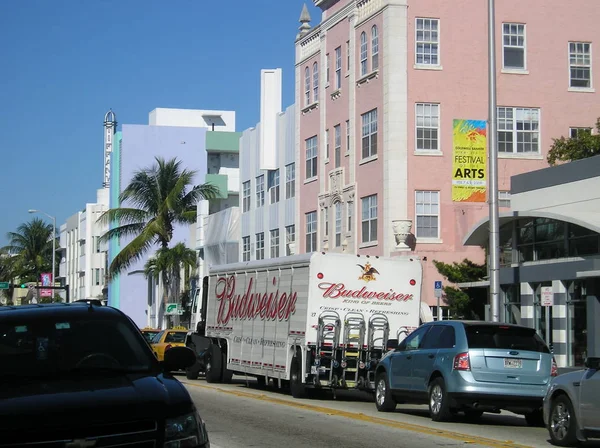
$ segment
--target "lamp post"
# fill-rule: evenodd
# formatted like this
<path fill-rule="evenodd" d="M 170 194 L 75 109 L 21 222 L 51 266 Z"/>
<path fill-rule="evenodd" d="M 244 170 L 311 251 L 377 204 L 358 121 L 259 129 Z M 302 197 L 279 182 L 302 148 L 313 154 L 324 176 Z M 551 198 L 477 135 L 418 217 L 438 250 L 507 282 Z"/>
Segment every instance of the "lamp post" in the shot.
<path fill-rule="evenodd" d="M 56 218 L 42 211 L 34 209 L 29 209 L 28 212 L 32 214 L 35 213 L 39 213 L 44 215 L 51 219 L 53 223 L 52 256 L 52 286 L 56 285 L 55 284 L 55 274 L 56 252 Z"/>
<path fill-rule="evenodd" d="M 488 136 L 489 182 L 488 188 L 489 214 L 489 249 L 488 254 L 489 258 L 490 298 L 490 308 L 491 320 L 495 322 L 500 321 L 500 285 L 499 272 L 500 256 L 499 223 L 498 188 L 498 166 L 497 143 L 497 107 L 496 84 L 496 55 L 495 32 L 495 0 L 488 0 L 488 82 L 489 129 Z"/>

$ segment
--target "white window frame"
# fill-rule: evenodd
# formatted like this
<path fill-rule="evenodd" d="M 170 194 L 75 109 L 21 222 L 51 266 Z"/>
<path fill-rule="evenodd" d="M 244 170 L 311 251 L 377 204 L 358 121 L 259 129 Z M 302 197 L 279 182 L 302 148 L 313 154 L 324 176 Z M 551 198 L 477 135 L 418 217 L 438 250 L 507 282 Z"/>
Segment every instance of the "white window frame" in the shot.
<path fill-rule="evenodd" d="M 329 161 L 330 153 L 330 136 L 329 129 L 326 129 L 325 132 L 325 161 L 326 163 Z"/>
<path fill-rule="evenodd" d="M 335 220 L 335 247 L 341 247 L 342 237 L 342 205 L 339 201 L 334 204 Z"/>
<path fill-rule="evenodd" d="M 440 110 L 441 108 L 439 103 L 415 103 L 415 151 L 421 153 L 440 152 Z M 429 131 L 429 138 L 419 137 L 419 132 L 422 129 L 424 136 L 427 131 Z M 434 146 L 435 141 L 435 147 L 426 148 L 425 142 L 430 141 L 430 146 Z M 431 137 L 435 133 L 435 138 Z"/>
<path fill-rule="evenodd" d="M 295 225 L 290 225 L 285 227 L 286 237 L 286 256 L 288 256 L 292 255 L 291 251 L 289 247 L 290 244 L 294 244 L 296 242 Z"/>
<path fill-rule="evenodd" d="M 314 252 L 318 250 L 317 243 L 317 211 L 312 211 L 305 214 L 306 243 L 306 253 Z"/>
<path fill-rule="evenodd" d="M 569 66 L 569 89 L 576 90 L 589 90 L 593 89 L 592 43 L 583 41 L 570 41 L 568 44 Z M 578 71 L 587 70 L 589 74 L 588 86 L 574 86 L 573 83 L 574 80 L 573 75 L 574 70 Z M 583 81 L 586 78 L 576 78 Z"/>
<path fill-rule="evenodd" d="M 319 100 L 319 76 L 318 63 L 314 61 L 313 68 L 312 76 L 313 78 L 313 92 L 314 102 L 318 102 Z"/>
<path fill-rule="evenodd" d="M 362 211 L 361 216 L 361 240 L 362 244 L 371 244 L 377 242 L 378 208 L 378 199 L 376 193 L 375 195 L 371 195 L 361 198 L 361 207 Z M 365 239 L 365 228 L 367 231 L 367 239 Z"/>
<path fill-rule="evenodd" d="M 361 157 L 363 160 L 377 156 L 378 138 L 377 139 L 378 129 L 378 109 L 373 109 L 361 115 L 362 125 L 361 150 Z"/>
<path fill-rule="evenodd" d="M 514 22 L 507 22 L 502 24 L 502 63 L 503 70 L 522 72 L 527 70 L 527 45 L 526 24 Z M 523 55 L 523 67 L 507 66 L 506 55 L 506 49 L 517 51 L 522 51 Z"/>
<path fill-rule="evenodd" d="M 335 168 L 341 167 L 341 125 L 337 124 L 334 128 L 334 164 Z"/>
<path fill-rule="evenodd" d="M 274 204 L 279 202 L 280 198 L 280 171 L 281 170 L 278 169 L 269 171 L 269 182 L 268 189 L 269 187 L 270 204 Z"/>
<path fill-rule="evenodd" d="M 245 261 L 250 261 L 250 237 L 249 235 L 247 236 L 243 236 L 242 239 L 242 261 L 247 262 Z"/>
<path fill-rule="evenodd" d="M 371 70 L 374 71 L 379 68 L 379 36 L 378 29 L 377 25 L 373 25 L 371 29 Z"/>
<path fill-rule="evenodd" d="M 264 259 L 264 232 L 260 232 L 255 234 L 256 247 L 255 254 L 255 258 L 256 260 L 260 260 Z"/>
<path fill-rule="evenodd" d="M 498 153 L 502 155 L 541 155 L 541 110 L 537 108 L 507 107 L 498 107 Z M 527 142 L 526 144 L 537 145 L 536 151 L 518 151 L 519 143 L 519 139 L 523 140 L 522 144 L 525 144 L 524 139 L 528 135 L 532 135 L 531 139 L 531 143 Z M 508 134 L 512 139 L 511 143 L 512 151 L 505 151 Z M 529 118 L 537 114 L 537 121 L 529 119 L 519 119 L 519 115 Z M 533 130 L 523 128 L 527 127 L 535 127 L 537 124 L 537 129 Z M 537 136 L 537 143 L 533 143 L 533 139 Z"/>
<path fill-rule="evenodd" d="M 326 55 L 326 86 L 329 86 L 330 82 L 330 56 L 328 52 Z"/>
<path fill-rule="evenodd" d="M 440 18 L 417 17 L 415 20 L 415 65 L 418 67 L 441 67 L 440 37 Z M 432 28 L 435 23 L 435 29 Z M 429 25 L 428 29 L 425 25 Z"/>
<path fill-rule="evenodd" d="M 360 36 L 360 77 L 365 76 L 368 72 L 368 42 L 366 32 L 363 31 Z"/>
<path fill-rule="evenodd" d="M 335 86 L 336 90 L 337 90 L 341 89 L 342 75 L 342 47 L 340 46 L 335 49 L 335 59 L 336 57 L 335 66 Z"/>
<path fill-rule="evenodd" d="M 502 190 L 498 191 L 498 203 L 499 207 L 504 208 L 510 208 L 511 206 L 511 202 L 510 191 L 505 191 Z"/>
<path fill-rule="evenodd" d="M 592 131 L 592 127 L 570 127 L 569 130 L 569 138 L 575 138 L 582 134 L 587 133 L 591 135 Z"/>
<path fill-rule="evenodd" d="M 350 152 L 350 138 L 351 134 L 350 129 L 350 120 L 346 120 L 346 153 L 349 154 Z"/>
<path fill-rule="evenodd" d="M 286 176 L 286 194 L 285 198 L 290 199 L 295 197 L 295 163 L 292 163 L 285 166 Z"/>
<path fill-rule="evenodd" d="M 243 206 L 242 212 L 245 213 L 250 211 L 251 207 L 251 181 L 249 180 L 242 183 L 242 208 Z"/>
<path fill-rule="evenodd" d="M 265 205 L 265 194 L 264 175 L 261 175 L 256 177 L 256 186 L 255 190 L 256 204 L 256 208 L 259 208 Z"/>
<path fill-rule="evenodd" d="M 329 236 L 329 208 L 325 206 L 322 210 L 323 223 L 324 227 L 324 236 L 327 237 Z"/>
<path fill-rule="evenodd" d="M 353 226 L 353 219 L 354 203 L 351 201 L 347 203 L 347 232 L 352 232 Z"/>
<path fill-rule="evenodd" d="M 279 229 L 274 229 L 270 230 L 270 258 L 278 258 L 279 256 L 280 251 L 279 238 Z"/>
<path fill-rule="evenodd" d="M 307 66 L 305 70 L 305 106 L 311 105 L 311 100 L 310 102 L 311 96 L 311 84 L 310 86 L 311 81 L 310 68 Z"/>
<path fill-rule="evenodd" d="M 347 53 L 347 72 L 351 71 L 350 70 L 351 62 L 351 60 L 350 41 L 346 41 Z"/>
<path fill-rule="evenodd" d="M 419 240 L 440 240 L 440 192 L 435 190 L 417 190 L 415 193 L 415 237 Z M 423 226 L 419 227 L 419 218 L 437 218 L 435 235 L 425 235 L 419 229 L 424 227 Z M 434 228 L 430 225 L 423 228 L 432 229 L 430 228 Z"/>
<path fill-rule="evenodd" d="M 307 180 L 310 179 L 316 178 L 318 174 L 318 157 L 318 140 L 316 135 L 305 140 L 306 166 L 306 171 L 305 175 Z"/>

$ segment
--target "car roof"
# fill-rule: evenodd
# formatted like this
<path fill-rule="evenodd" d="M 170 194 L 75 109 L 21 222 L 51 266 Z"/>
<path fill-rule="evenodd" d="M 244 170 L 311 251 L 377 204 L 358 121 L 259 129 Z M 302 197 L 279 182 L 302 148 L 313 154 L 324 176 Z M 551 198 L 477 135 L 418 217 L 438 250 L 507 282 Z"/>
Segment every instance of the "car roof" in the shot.
<path fill-rule="evenodd" d="M 498 326 L 518 328 L 531 328 L 521 325 L 517 325 L 508 323 L 500 322 L 487 321 L 469 320 L 443 320 L 439 321 L 428 322 L 429 325 L 442 324 L 450 324 L 459 325 L 461 324 L 465 326 L 487 326 L 491 327 L 494 326 Z"/>
<path fill-rule="evenodd" d="M 41 319 L 54 317 L 59 318 L 65 317 L 74 318 L 78 316 L 83 316 L 91 312 L 98 313 L 96 316 L 109 316 L 114 319 L 124 317 L 123 313 L 115 308 L 107 306 L 101 306 L 92 301 L 80 301 L 82 302 L 64 303 L 32 304 L 13 306 L 0 306 L 0 321 L 29 320 Z"/>

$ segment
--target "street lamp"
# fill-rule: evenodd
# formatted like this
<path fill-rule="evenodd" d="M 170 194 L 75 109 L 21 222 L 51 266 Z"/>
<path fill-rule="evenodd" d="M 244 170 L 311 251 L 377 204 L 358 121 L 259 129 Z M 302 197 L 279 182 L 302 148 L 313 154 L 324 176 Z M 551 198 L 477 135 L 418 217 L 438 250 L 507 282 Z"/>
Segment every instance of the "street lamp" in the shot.
<path fill-rule="evenodd" d="M 56 252 L 56 218 L 42 211 L 34 209 L 28 209 L 28 213 L 32 214 L 37 213 L 42 214 L 46 216 L 52 220 L 53 224 L 52 255 L 52 285 L 54 288 L 55 282 L 55 274 Z"/>

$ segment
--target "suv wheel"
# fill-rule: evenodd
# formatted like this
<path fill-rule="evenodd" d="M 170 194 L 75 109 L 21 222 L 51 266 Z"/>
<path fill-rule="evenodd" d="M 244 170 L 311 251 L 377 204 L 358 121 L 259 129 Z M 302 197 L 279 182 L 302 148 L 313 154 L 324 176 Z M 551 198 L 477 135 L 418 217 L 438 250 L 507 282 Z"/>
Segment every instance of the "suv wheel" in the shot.
<path fill-rule="evenodd" d="M 388 381 L 387 376 L 385 372 L 381 372 L 377 377 L 376 385 L 375 398 L 377 410 L 381 412 L 389 412 L 395 410 L 396 406 L 396 402 L 392 396 Z"/>
<path fill-rule="evenodd" d="M 566 395 L 561 395 L 552 400 L 550 411 L 549 425 L 548 430 L 553 444 L 560 446 L 571 446 L 577 444 L 577 438 L 576 433 L 577 423 L 576 418 L 571 401 Z"/>
<path fill-rule="evenodd" d="M 445 384 L 443 378 L 437 377 L 430 383 L 428 396 L 430 417 L 434 421 L 440 422 L 449 420 L 452 414 L 450 408 L 449 401 L 445 387 Z"/>

